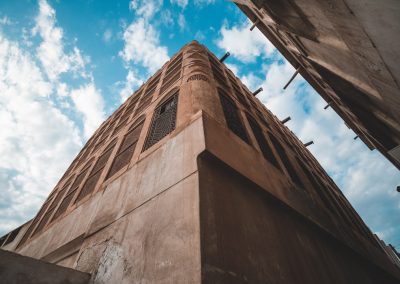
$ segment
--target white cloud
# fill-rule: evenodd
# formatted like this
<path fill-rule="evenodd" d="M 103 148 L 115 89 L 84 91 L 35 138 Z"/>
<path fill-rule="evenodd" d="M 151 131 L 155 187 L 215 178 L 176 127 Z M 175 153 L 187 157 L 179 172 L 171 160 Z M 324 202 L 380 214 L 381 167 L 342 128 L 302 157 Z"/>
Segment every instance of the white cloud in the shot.
<path fill-rule="evenodd" d="M 167 9 L 163 9 L 161 12 L 160 17 L 161 21 L 165 26 L 170 27 L 174 25 L 174 20 L 173 20 L 171 11 Z"/>
<path fill-rule="evenodd" d="M 183 10 L 188 4 L 188 0 L 171 0 L 170 1 L 172 4 L 176 4 L 182 8 Z"/>
<path fill-rule="evenodd" d="M 135 70 L 129 70 L 125 80 L 123 86 L 122 90 L 120 92 L 120 96 L 122 101 L 125 101 L 133 92 L 137 87 L 143 83 L 143 80 L 139 78 L 136 74 Z"/>
<path fill-rule="evenodd" d="M 0 18 L 0 25 L 11 25 L 12 23 L 12 21 L 6 16 L 2 16 L 4 17 Z"/>
<path fill-rule="evenodd" d="M 55 10 L 44 0 L 40 0 L 38 14 L 31 34 L 27 33 L 27 28 L 22 29 L 21 43 L 8 39 L 0 30 L 0 126 L 2 130 L 0 134 L 0 183 L 2 187 L 0 198 L 0 232 L 9 230 L 34 216 L 44 199 L 65 170 L 82 145 L 79 128 L 80 122 L 74 114 L 81 113 L 86 138 L 104 118 L 103 110 L 104 104 L 99 90 L 95 87 L 91 73 L 86 70 L 88 60 L 74 44 L 64 44 L 63 29 L 56 25 Z M 73 87 L 68 84 L 67 78 L 79 80 L 82 86 L 70 92 Z M 32 41 L 35 35 L 39 41 Z M 71 46 L 68 52 L 66 46 Z"/>
<path fill-rule="evenodd" d="M 153 27 L 144 21 L 144 19 L 138 19 L 137 21 L 130 24 L 124 32 L 123 37 L 125 44 L 124 49 L 119 53 L 125 62 L 131 62 L 142 65 L 150 71 L 148 72 L 154 72 L 159 68 L 169 59 L 167 51 L 167 48 L 159 45 L 159 34 Z"/>
<path fill-rule="evenodd" d="M 32 31 L 33 35 L 39 34 L 43 40 L 37 49 L 37 55 L 43 66 L 46 73 L 50 80 L 57 80 L 60 74 L 70 71 L 78 72 L 82 75 L 84 75 L 84 68 L 85 62 L 78 48 L 74 48 L 72 54 L 64 54 L 64 46 L 62 41 L 63 37 L 63 30 L 56 26 L 55 10 L 48 4 L 46 0 L 39 0 L 39 13 L 36 19 L 36 24 Z"/>
<path fill-rule="evenodd" d="M 199 30 L 199 31 L 196 32 L 194 38 L 199 41 L 203 41 L 205 38 L 205 36 L 203 32 Z"/>
<path fill-rule="evenodd" d="M 100 124 L 104 121 L 105 117 L 103 110 L 104 108 L 104 102 L 99 90 L 98 91 L 93 83 L 88 84 L 80 87 L 80 88 L 72 90 L 70 94 L 73 101 L 77 110 L 80 111 L 83 116 L 84 128 L 85 137 L 89 138 L 92 133 L 97 129 Z"/>
<path fill-rule="evenodd" d="M 186 28 L 186 21 L 185 17 L 181 12 L 178 17 L 178 24 L 179 26 L 181 31 L 184 31 Z"/>
<path fill-rule="evenodd" d="M 249 30 L 251 23 L 247 22 L 243 25 L 239 26 L 234 26 L 230 28 L 225 25 L 222 26 L 220 31 L 221 37 L 216 42 L 217 46 L 222 49 L 228 51 L 235 57 L 241 61 L 247 63 L 255 61 L 256 57 L 261 56 L 271 56 L 276 50 L 274 46 L 268 41 L 265 38 L 259 30 L 255 29 L 252 31 Z"/>
<path fill-rule="evenodd" d="M 4 232 L 14 228 L 34 215 L 48 193 L 54 185 L 81 146 L 81 142 L 78 131 L 73 122 L 66 117 L 50 100 L 49 96 L 53 89 L 50 83 L 46 79 L 32 57 L 26 52 L 22 50 L 18 44 L 9 40 L 0 33 L 0 126 L 2 130 L 0 134 L 0 183 L 2 187 L 2 193 L 0 197 L 0 231 Z"/>
<path fill-rule="evenodd" d="M 215 0 L 194 0 L 194 4 L 199 7 L 202 7 L 207 5 L 214 4 L 215 2 Z"/>
<path fill-rule="evenodd" d="M 129 6 L 130 10 L 134 11 L 136 15 L 145 19 L 149 19 L 151 18 L 159 11 L 163 4 L 163 0 L 132 0 L 129 4 Z"/>

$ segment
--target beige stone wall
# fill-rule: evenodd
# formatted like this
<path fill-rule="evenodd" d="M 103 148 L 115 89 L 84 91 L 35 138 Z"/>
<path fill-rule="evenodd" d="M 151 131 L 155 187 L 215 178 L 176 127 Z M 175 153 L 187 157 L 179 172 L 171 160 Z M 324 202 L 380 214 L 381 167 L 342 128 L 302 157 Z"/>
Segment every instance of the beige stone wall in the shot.
<path fill-rule="evenodd" d="M 94 191 L 76 204 L 71 204 L 59 218 L 46 224 L 43 229 L 17 246 L 21 236 L 9 249 L 28 256 L 91 273 L 93 283 L 185 283 L 214 282 L 219 279 L 224 283 L 241 282 L 246 280 L 279 279 L 272 276 L 276 273 L 276 263 L 271 263 L 266 248 L 277 256 L 276 261 L 290 280 L 289 271 L 295 269 L 296 263 L 284 260 L 291 252 L 273 243 L 290 233 L 293 226 L 300 232 L 306 226 L 307 246 L 297 249 L 297 261 L 311 249 L 314 258 L 324 257 L 325 252 L 340 247 L 343 253 L 331 257 L 339 261 L 343 258 L 366 264 L 355 265 L 360 274 L 372 267 L 380 276 L 392 279 L 384 271 L 396 273 L 370 232 L 330 178 L 299 140 L 271 113 L 267 110 L 233 74 L 202 46 L 194 42 L 186 46 L 170 62 L 182 55 L 182 70 L 180 77 L 166 89 L 164 79 L 168 70 L 168 63 L 140 89 L 139 94 L 144 94 L 154 78 L 161 74 L 150 103 L 143 111 L 145 120 L 132 156 L 125 166 L 110 177 L 106 178 L 126 134 L 129 128 L 142 113 L 129 112 L 129 121 L 116 136 L 118 142 Z M 179 86 L 179 93 L 175 129 L 147 150 L 143 148 L 153 122 L 153 112 Z M 95 160 L 115 137 L 110 137 L 95 151 L 101 128 L 94 135 L 68 174 L 79 173 L 91 155 Z M 241 122 L 247 138 L 246 142 L 233 131 L 232 120 L 223 108 L 219 96 L 221 92 L 230 97 L 235 106 L 236 122 Z M 246 116 L 250 116 L 259 124 L 260 132 L 279 165 L 273 165 L 262 153 L 262 148 Z M 275 218 L 287 220 L 278 228 L 275 239 L 268 240 L 269 225 L 263 228 L 262 224 L 279 222 Z M 60 191 L 67 178 L 63 178 L 48 199 L 52 207 Z M 264 204 L 245 194 L 256 191 L 272 200 Z M 269 202 L 286 209 L 279 209 L 291 214 L 275 212 L 272 221 Z M 258 219 L 252 226 L 262 226 L 256 230 L 246 230 L 246 222 L 251 218 Z M 131 97 L 105 124 L 113 121 L 120 110 L 124 111 L 131 102 Z M 299 239 L 286 239 L 294 249 Z M 277 149 L 270 137 L 282 144 L 282 149 Z M 314 269 L 314 262 L 304 263 L 304 268 Z M 298 280 L 315 279 L 299 273 Z M 293 180 L 292 170 L 296 172 L 301 182 Z M 249 262 L 249 253 L 254 253 L 256 258 Z M 76 196 L 86 182 L 81 181 Z M 338 270 L 347 268 L 336 263 Z M 240 206 L 233 215 L 236 202 Z M 323 199 L 320 190 L 328 194 Z M 208 257 L 215 258 L 216 262 L 208 261 Z M 85 157 L 85 151 L 92 148 L 89 154 Z M 324 264 L 333 265 L 332 259 Z M 20 233 L 25 237 L 26 228 Z M 298 161 L 302 161 L 305 167 L 301 167 Z M 231 179 L 227 176 L 227 171 L 232 174 Z M 312 238 L 320 241 L 313 244 Z"/>

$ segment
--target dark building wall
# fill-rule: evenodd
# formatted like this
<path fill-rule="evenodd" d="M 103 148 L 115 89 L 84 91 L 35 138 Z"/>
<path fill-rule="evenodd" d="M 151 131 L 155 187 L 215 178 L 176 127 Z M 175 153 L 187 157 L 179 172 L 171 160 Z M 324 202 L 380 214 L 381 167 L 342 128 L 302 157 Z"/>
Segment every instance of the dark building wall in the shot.
<path fill-rule="evenodd" d="M 341 0 L 327 1 L 305 0 L 284 1 L 276 0 L 235 0 L 238 6 L 260 30 L 344 120 L 349 127 L 372 149 L 377 149 L 396 166 L 400 169 L 400 89 L 399 84 L 400 72 L 399 68 L 400 22 L 398 15 L 400 11 L 399 1 L 387 0 L 382 1 L 366 0 Z"/>
<path fill-rule="evenodd" d="M 388 273 L 365 259 L 279 201 L 262 189 L 216 158 L 209 155 L 202 155 L 199 159 L 201 228 L 202 270 L 203 283 L 398 283 L 399 280 L 393 277 Z"/>

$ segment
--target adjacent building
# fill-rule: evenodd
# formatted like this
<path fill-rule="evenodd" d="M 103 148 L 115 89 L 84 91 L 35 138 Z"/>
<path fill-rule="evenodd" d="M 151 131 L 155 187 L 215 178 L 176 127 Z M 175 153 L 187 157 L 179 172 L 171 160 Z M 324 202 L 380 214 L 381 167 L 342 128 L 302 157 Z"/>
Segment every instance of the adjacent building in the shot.
<path fill-rule="evenodd" d="M 254 24 L 312 86 L 326 100 L 327 106 L 333 108 L 356 134 L 370 149 L 377 149 L 400 170 L 400 16 L 400 2 L 396 0 L 332 0 L 328 1 L 304 0 L 233 0 Z"/>
<path fill-rule="evenodd" d="M 228 68 L 203 46 L 195 41 L 185 46 L 107 119 L 92 136 L 65 173 L 33 219 L 3 239 L 3 249 L 90 274 L 92 283 L 375 283 L 399 283 L 400 273 L 376 239 L 339 189 L 299 139 L 276 118 Z"/>

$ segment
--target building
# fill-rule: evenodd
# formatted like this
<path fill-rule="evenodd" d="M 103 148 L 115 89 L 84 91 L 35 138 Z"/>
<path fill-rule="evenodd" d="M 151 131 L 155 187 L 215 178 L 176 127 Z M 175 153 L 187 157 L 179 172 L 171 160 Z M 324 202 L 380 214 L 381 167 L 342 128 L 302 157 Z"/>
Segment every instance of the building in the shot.
<path fill-rule="evenodd" d="M 371 150 L 377 149 L 400 170 L 400 39 L 400 2 L 395 0 L 335 0 L 329 1 L 307 0 L 233 0 L 254 24 L 253 28 L 257 27 L 322 97 L 327 103 L 327 107 L 333 108 L 356 134 Z"/>
<path fill-rule="evenodd" d="M 106 120 L 88 141 L 49 196 L 33 220 L 6 236 L 3 249 L 91 274 L 93 283 L 201 283 L 399 283 L 400 273 L 367 227 L 334 183 L 306 148 L 234 75 L 231 71 L 203 46 L 196 42 L 192 42 L 184 47 Z"/>
<path fill-rule="evenodd" d="M 393 263 L 400 268 L 400 256 L 399 254 L 393 245 L 390 244 L 388 245 L 375 234 L 374 235 L 378 242 L 391 260 L 392 260 Z"/>

